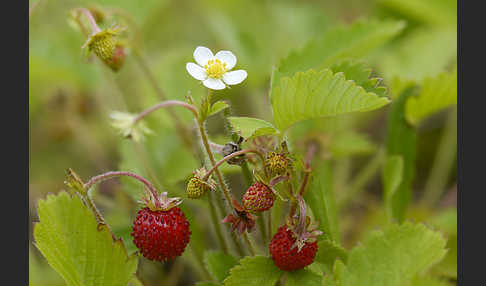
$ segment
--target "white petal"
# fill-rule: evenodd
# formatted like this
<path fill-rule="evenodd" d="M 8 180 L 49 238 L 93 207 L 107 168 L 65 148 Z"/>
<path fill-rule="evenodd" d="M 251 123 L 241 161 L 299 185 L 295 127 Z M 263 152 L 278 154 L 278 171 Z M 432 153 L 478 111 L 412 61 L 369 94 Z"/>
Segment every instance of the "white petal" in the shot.
<path fill-rule="evenodd" d="M 214 58 L 214 56 L 210 49 L 206 48 L 207 47 L 198 46 L 195 50 L 193 55 L 195 60 L 200 66 L 204 67 L 210 59 Z"/>
<path fill-rule="evenodd" d="M 224 63 L 226 63 L 226 67 L 229 71 L 230 70 L 235 66 L 237 61 L 236 57 L 232 52 L 222 50 L 224 51 L 219 51 L 215 56 L 216 59 L 218 59 Z"/>
<path fill-rule="evenodd" d="M 247 76 L 247 72 L 244 70 L 238 70 L 234 71 L 226 72 L 227 73 L 223 74 L 222 78 L 225 83 L 229 85 L 235 85 L 240 83 L 244 80 L 245 80 Z"/>
<path fill-rule="evenodd" d="M 207 79 L 203 81 L 204 86 L 205 86 L 210 89 L 216 90 L 220 90 L 225 88 L 226 87 L 222 80 L 218 79 L 210 78 Z"/>
<path fill-rule="evenodd" d="M 191 76 L 198 80 L 204 80 L 208 77 L 207 76 L 205 69 L 191 62 L 186 64 L 186 69 Z"/>

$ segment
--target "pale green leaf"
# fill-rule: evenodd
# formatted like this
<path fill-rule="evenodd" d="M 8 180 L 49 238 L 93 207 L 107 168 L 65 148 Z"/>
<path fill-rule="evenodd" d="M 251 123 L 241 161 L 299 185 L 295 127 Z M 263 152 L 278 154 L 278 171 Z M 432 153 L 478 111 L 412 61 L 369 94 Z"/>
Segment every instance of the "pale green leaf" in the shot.
<path fill-rule="evenodd" d="M 300 286 L 304 285 L 315 286 L 321 286 L 323 277 L 308 270 L 304 269 L 300 269 L 300 270 L 289 272 L 287 272 L 287 279 L 285 285 L 288 286 Z"/>
<path fill-rule="evenodd" d="M 296 122 L 308 119 L 332 116 L 349 113 L 370 111 L 382 107 L 390 102 L 389 98 L 380 97 L 374 93 L 366 92 L 361 86 L 357 86 L 355 82 L 346 80 L 343 73 L 334 74 L 328 68 L 318 71 L 312 70 L 304 72 L 297 72 L 293 78 L 285 77 L 281 78 L 280 82 L 272 87 L 273 95 L 271 100 L 275 124 L 282 132 Z"/>
<path fill-rule="evenodd" d="M 401 156 L 397 155 L 392 155 L 387 158 L 385 164 L 382 174 L 382 178 L 384 193 L 384 201 L 385 207 L 390 219 L 392 216 L 392 203 L 391 199 L 393 195 L 398 188 L 402 180 L 403 176 L 403 160 Z"/>
<path fill-rule="evenodd" d="M 404 113 L 405 103 L 407 99 L 415 94 L 416 91 L 413 86 L 405 89 L 396 100 L 392 103 L 388 117 L 386 143 L 386 150 L 387 156 L 398 155 L 402 157 L 403 163 L 403 172 L 402 179 L 398 187 L 393 193 L 391 197 L 392 215 L 399 223 L 405 220 L 407 208 L 411 198 L 411 186 L 414 178 L 415 170 L 416 142 L 416 130 L 406 122 Z"/>
<path fill-rule="evenodd" d="M 226 102 L 222 101 L 216 101 L 211 107 L 211 109 L 208 116 L 211 116 L 229 107 L 229 106 Z"/>
<path fill-rule="evenodd" d="M 318 242 L 318 251 L 315 258 L 315 261 L 324 264 L 328 270 L 333 269 L 334 262 L 338 259 L 346 263 L 348 254 L 347 251 L 336 243 L 330 240 L 325 239 Z"/>
<path fill-rule="evenodd" d="M 238 133 L 247 140 L 256 137 L 266 135 L 272 135 L 280 133 L 272 124 L 266 121 L 260 119 L 247 117 L 228 117 L 228 121 L 229 120 L 234 132 Z"/>
<path fill-rule="evenodd" d="M 348 257 L 347 265 L 340 268 L 338 272 L 335 271 L 335 276 L 339 282 L 338 285 L 347 286 L 399 286 L 408 285 L 417 274 L 425 272 L 430 267 L 442 259 L 446 252 L 445 247 L 446 241 L 439 232 L 432 231 L 422 224 L 414 224 L 407 222 L 401 225 L 393 224 L 383 231 L 374 231 L 358 246 L 352 249 Z"/>
<path fill-rule="evenodd" d="M 406 117 L 409 122 L 414 125 L 417 125 L 429 116 L 452 105 L 457 104 L 457 71 L 455 68 L 452 72 L 446 73 L 442 73 L 433 78 L 425 78 L 422 84 L 421 90 L 418 96 L 409 98 L 406 103 L 405 110 Z"/>
<path fill-rule="evenodd" d="M 332 188 L 332 183 L 331 179 L 332 177 L 330 161 L 325 161 L 320 170 L 316 170 L 316 176 L 313 180 L 309 189 L 305 194 L 305 200 L 312 210 L 315 217 L 319 222 L 319 229 L 324 232 L 324 235 L 340 244 L 339 226 L 338 223 L 338 216 L 334 194 Z"/>
<path fill-rule="evenodd" d="M 114 240 L 106 225 L 99 225 L 91 211 L 84 205 L 79 197 L 69 195 L 65 192 L 61 192 L 57 195 L 48 195 L 47 200 L 40 200 L 38 210 L 40 221 L 35 227 L 34 234 L 36 245 L 46 258 L 48 262 L 64 279 L 68 285 L 85 286 L 98 285 L 102 286 L 115 285 L 126 286 L 136 272 L 138 260 L 136 255 L 128 257 L 122 241 Z"/>
<path fill-rule="evenodd" d="M 280 278 L 283 272 L 275 266 L 273 260 L 269 258 L 261 256 L 253 256 L 251 257 L 246 257 L 240 260 L 240 264 L 234 267 L 230 271 L 230 276 L 224 280 L 224 286 L 273 286 Z"/>
<path fill-rule="evenodd" d="M 206 251 L 204 254 L 204 262 L 207 269 L 213 278 L 219 282 L 222 282 L 229 274 L 229 270 L 237 264 L 238 260 L 232 256 L 224 253 L 220 251 Z"/>

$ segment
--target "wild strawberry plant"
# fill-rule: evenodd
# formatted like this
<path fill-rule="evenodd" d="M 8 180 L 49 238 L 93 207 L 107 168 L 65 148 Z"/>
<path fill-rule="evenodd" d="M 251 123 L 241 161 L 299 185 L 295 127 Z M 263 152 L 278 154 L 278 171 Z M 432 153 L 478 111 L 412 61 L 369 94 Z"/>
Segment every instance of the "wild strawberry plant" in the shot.
<path fill-rule="evenodd" d="M 419 128 L 429 119 L 446 110 L 451 112 L 447 130 L 453 129 L 454 111 L 449 111 L 457 100 L 457 68 L 447 50 L 427 73 L 417 75 L 412 67 L 420 67 L 420 49 L 416 56 L 399 45 L 409 37 L 420 39 L 422 31 L 410 32 L 404 20 L 358 20 L 351 24 L 331 26 L 322 34 L 309 40 L 304 46 L 286 53 L 275 64 L 264 67 L 269 73 L 265 76 L 243 45 L 233 54 L 229 45 L 218 51 L 194 43 L 193 53 L 185 56 L 185 85 L 165 89 L 152 73 L 141 51 L 139 29 L 126 11 L 110 10 L 121 24 L 115 25 L 101 8 L 77 8 L 71 11 L 70 22 L 88 38 L 82 48 L 113 72 L 123 71 L 127 60 L 134 57 L 161 100 L 136 111 L 112 110 L 102 124 L 110 124 L 119 134 L 121 161 L 117 170 L 102 173 L 85 180 L 69 168 L 66 179 L 66 190 L 40 200 L 38 206 L 39 221 L 34 228 L 35 244 L 52 268 L 70 285 L 145 285 L 147 279 L 140 269 L 142 264 L 161 268 L 182 261 L 190 267 L 197 285 L 384 285 L 450 285 L 455 278 L 453 212 L 432 216 L 428 224 L 412 221 L 413 195 Z M 97 205 L 95 193 L 97 184 L 114 179 L 120 180 L 124 193 L 139 206 L 132 213 L 121 207 L 121 216 L 125 222 L 123 228 L 113 227 Z M 367 203 L 363 190 L 375 174 L 381 174 L 381 181 L 375 188 L 382 200 L 373 203 L 376 229 L 360 228 L 360 224 L 370 224 L 351 211 L 357 200 Z M 237 103 L 229 99 L 231 90 L 246 85 L 254 86 L 265 80 L 269 90 L 261 95 L 266 101 L 258 107 L 253 96 Z M 434 205 L 441 196 L 440 176 L 446 173 L 438 167 L 433 167 L 420 205 Z M 369 139 L 378 113 L 386 108 L 387 113 L 382 117 L 384 134 L 376 143 Z M 217 137 L 207 130 L 214 124 L 224 126 L 226 132 Z M 248 105 L 251 116 L 233 114 L 239 105 Z M 370 156 L 369 162 L 351 167 L 352 159 L 361 158 L 363 154 Z M 403 60 L 401 56 L 409 58 L 408 67 L 399 69 L 390 62 Z M 419 18 L 417 1 L 410 1 L 408 12 Z M 450 155 L 436 159 L 439 164 L 450 164 Z M 170 93 L 171 89 L 184 92 L 184 99 Z M 350 245 L 349 233 L 361 236 Z M 442 40 L 444 30 L 430 35 Z M 445 143 L 439 155 L 450 151 Z M 443 143 L 448 141 L 451 134 L 445 133 Z M 395 1 L 382 1 L 393 7 Z M 371 65 L 380 67 L 372 72 Z"/>

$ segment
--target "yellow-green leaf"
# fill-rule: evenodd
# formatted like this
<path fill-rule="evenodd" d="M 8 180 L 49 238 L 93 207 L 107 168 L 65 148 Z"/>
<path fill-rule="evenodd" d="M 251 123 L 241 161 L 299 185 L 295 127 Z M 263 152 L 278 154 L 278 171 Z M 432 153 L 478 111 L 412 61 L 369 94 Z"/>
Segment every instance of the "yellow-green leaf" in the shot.
<path fill-rule="evenodd" d="M 281 131 L 286 129 L 295 123 L 307 119 L 332 116 L 349 113 L 370 111 L 382 107 L 390 102 L 389 98 L 379 96 L 371 92 L 367 92 L 362 86 L 357 86 L 355 82 L 346 79 L 343 73 L 339 73 L 333 74 L 331 70 L 325 69 L 318 71 L 312 69 L 305 72 L 297 72 L 293 78 L 285 77 L 281 78 L 280 82 L 272 88 L 273 94 L 271 101 L 275 124 Z"/>
<path fill-rule="evenodd" d="M 79 197 L 70 195 L 65 192 L 61 192 L 57 195 L 48 195 L 47 200 L 39 200 L 39 206 L 38 210 L 40 222 L 36 224 L 34 230 L 35 244 L 50 264 L 64 279 L 69 286 L 126 286 L 132 278 L 137 269 L 138 257 L 134 255 L 128 256 L 122 241 L 114 239 L 106 225 L 99 225 L 91 211 L 84 205 Z"/>
<path fill-rule="evenodd" d="M 264 120 L 259 119 L 255 118 L 245 117 L 227 117 L 232 127 L 234 132 L 238 133 L 247 140 L 256 137 L 266 135 L 272 135 L 280 133 L 272 124 Z"/>
<path fill-rule="evenodd" d="M 445 73 L 441 73 L 435 77 L 430 78 L 430 77 L 424 79 L 420 92 L 417 96 L 411 97 L 407 100 L 405 108 L 405 114 L 408 122 L 414 125 L 417 125 L 429 116 L 452 105 L 457 104 L 457 69 L 455 69 L 451 72 Z"/>

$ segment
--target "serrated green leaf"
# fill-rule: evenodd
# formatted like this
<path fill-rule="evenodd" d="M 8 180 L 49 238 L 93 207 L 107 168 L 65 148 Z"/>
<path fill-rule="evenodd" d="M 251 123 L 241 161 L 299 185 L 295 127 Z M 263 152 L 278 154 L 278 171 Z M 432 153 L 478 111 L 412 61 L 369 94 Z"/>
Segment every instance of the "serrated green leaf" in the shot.
<path fill-rule="evenodd" d="M 213 279 L 217 280 L 218 282 L 222 282 L 229 274 L 229 270 L 237 264 L 238 260 L 232 256 L 224 253 L 220 251 L 206 251 L 204 254 L 204 262 L 206 267 L 208 271 L 211 275 Z"/>
<path fill-rule="evenodd" d="M 310 207 L 316 219 L 320 222 L 319 229 L 324 232 L 324 235 L 340 244 L 339 226 L 338 223 L 338 217 L 334 195 L 332 188 L 332 172 L 330 164 L 330 161 L 325 161 L 320 170 L 317 170 L 315 178 L 314 177 L 309 190 L 305 194 L 305 201 Z"/>
<path fill-rule="evenodd" d="M 324 276 L 316 274 L 308 270 L 304 269 L 300 269 L 300 270 L 289 272 L 287 272 L 287 279 L 285 285 L 288 286 L 300 286 L 304 285 L 315 286 L 321 286 L 323 277 Z"/>
<path fill-rule="evenodd" d="M 122 240 L 114 240 L 106 225 L 99 225 L 91 212 L 82 202 L 80 198 L 76 196 L 72 197 L 65 192 L 61 192 L 57 195 L 48 195 L 47 200 L 40 200 L 38 210 L 40 222 L 35 225 L 34 234 L 36 245 L 48 262 L 64 279 L 68 285 L 84 286 L 97 285 L 127 285 L 132 278 L 137 269 L 138 257 L 133 255 L 128 258 Z"/>
<path fill-rule="evenodd" d="M 455 69 L 451 72 L 447 73 L 442 73 L 433 78 L 425 78 L 422 84 L 421 90 L 418 96 L 408 98 L 405 108 L 405 112 L 408 122 L 414 125 L 418 125 L 429 116 L 452 105 L 457 104 L 457 69 Z"/>
<path fill-rule="evenodd" d="M 330 240 L 325 239 L 318 242 L 318 251 L 315 258 L 315 261 L 324 264 L 329 271 L 333 269 L 334 262 L 338 259 L 346 263 L 348 255 L 346 250 L 340 246 L 336 243 Z"/>
<path fill-rule="evenodd" d="M 392 218 L 392 203 L 391 199 L 393 195 L 398 188 L 402 180 L 403 176 L 403 160 L 401 156 L 397 155 L 387 157 L 385 164 L 382 174 L 382 178 L 384 193 L 384 199 L 385 209 L 388 214 L 390 219 Z"/>
<path fill-rule="evenodd" d="M 338 285 L 347 286 L 399 286 L 408 285 L 417 274 L 425 271 L 431 266 L 441 260 L 444 256 L 446 252 L 445 248 L 446 241 L 439 232 L 435 232 L 429 229 L 424 224 L 412 224 L 408 222 L 401 225 L 393 224 L 383 231 L 373 231 L 361 245 L 356 247 L 349 253 L 347 265 L 342 267 L 335 275 L 338 281 Z"/>
<path fill-rule="evenodd" d="M 447 247 L 448 251 L 445 258 L 438 264 L 433 268 L 432 272 L 437 273 L 446 277 L 449 277 L 453 279 L 457 279 L 457 208 L 452 208 L 442 212 L 437 215 L 430 221 L 431 225 L 440 229 L 446 234 L 448 239 L 446 247 Z"/>
<path fill-rule="evenodd" d="M 211 109 L 208 115 L 209 116 L 211 116 L 229 107 L 229 106 L 226 102 L 222 101 L 216 101 L 211 107 Z"/>
<path fill-rule="evenodd" d="M 363 155 L 371 153 L 376 150 L 376 145 L 370 141 L 366 135 L 350 131 L 342 132 L 337 134 L 331 139 L 330 146 L 330 151 L 334 158 L 341 158 L 356 155 Z"/>
<path fill-rule="evenodd" d="M 280 133 L 272 124 L 264 120 L 248 117 L 228 117 L 228 121 L 229 120 L 234 132 L 238 133 L 247 140 L 256 137 L 266 135 L 272 135 Z"/>
<path fill-rule="evenodd" d="M 347 80 L 353 80 L 357 85 L 361 86 L 368 92 L 372 92 L 376 94 L 381 97 L 386 96 L 386 88 L 380 85 L 381 79 L 377 78 L 370 78 L 372 70 L 368 67 L 364 61 L 360 61 L 351 59 L 347 59 L 340 62 L 331 65 L 330 69 L 335 73 L 339 72 L 343 72 Z"/>
<path fill-rule="evenodd" d="M 388 121 L 386 141 L 386 150 L 387 156 L 398 155 L 402 157 L 403 161 L 403 176 L 400 184 L 391 197 L 392 214 L 393 218 L 400 222 L 404 221 L 406 215 L 406 211 L 411 197 L 411 185 L 414 177 L 415 169 L 416 143 L 416 130 L 406 122 L 404 113 L 405 103 L 409 97 L 414 95 L 416 91 L 412 86 L 403 91 L 399 97 L 392 104 L 388 117 Z"/>
<path fill-rule="evenodd" d="M 275 266 L 271 258 L 260 256 L 254 256 L 252 257 L 246 257 L 240 260 L 240 264 L 234 267 L 230 271 L 230 275 L 224 281 L 224 286 L 273 286 L 280 278 L 283 272 Z"/>
<path fill-rule="evenodd" d="M 307 119 L 325 117 L 355 112 L 361 112 L 370 111 L 382 107 L 390 102 L 389 98 L 380 97 L 373 93 L 367 92 L 361 87 L 356 85 L 355 82 L 346 80 L 343 73 L 334 74 L 328 69 L 324 69 L 318 72 L 312 69 L 305 72 L 297 72 L 293 78 L 285 77 L 281 78 L 280 83 L 272 87 L 273 93 L 271 100 L 275 125 L 282 131 L 286 129 L 295 123 Z"/>
<path fill-rule="evenodd" d="M 272 83 L 279 83 L 281 77 L 294 75 L 297 71 L 305 71 L 312 68 L 320 69 L 324 67 L 328 67 L 335 62 L 346 58 L 363 56 L 386 42 L 399 33 L 405 26 L 404 22 L 400 21 L 358 21 L 349 26 L 341 26 L 328 30 L 322 38 L 308 42 L 302 50 L 290 53 L 288 57 L 282 60 L 272 80 Z M 273 98 L 273 91 L 271 96 Z"/>

